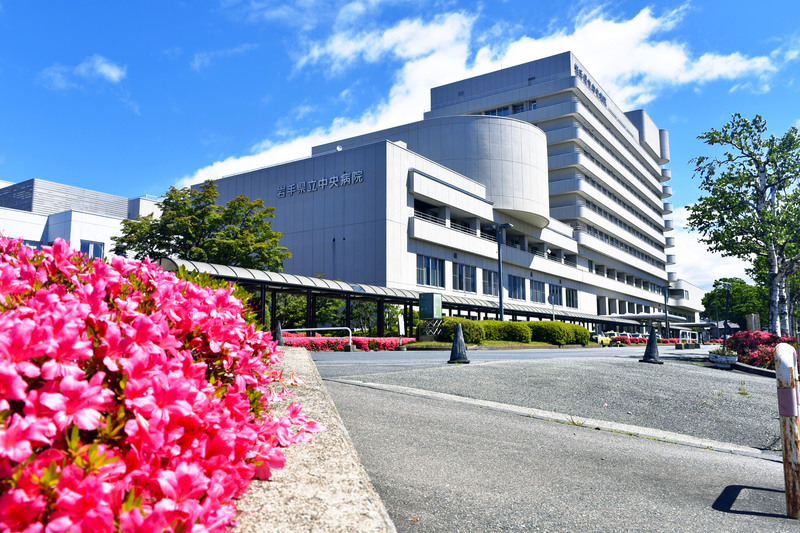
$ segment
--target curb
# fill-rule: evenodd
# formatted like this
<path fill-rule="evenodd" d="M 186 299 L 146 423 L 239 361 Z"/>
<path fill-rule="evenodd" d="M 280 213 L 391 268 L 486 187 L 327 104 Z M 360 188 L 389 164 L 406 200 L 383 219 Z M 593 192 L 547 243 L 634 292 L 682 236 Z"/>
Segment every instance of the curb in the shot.
<path fill-rule="evenodd" d="M 295 372 L 304 382 L 291 388 L 296 393 L 289 401 L 302 402 L 304 415 L 328 427 L 326 432 L 313 434 L 311 443 L 293 445 L 284 450 L 287 460 L 284 469 L 275 471 L 269 481 L 253 480 L 244 496 L 237 503 L 239 525 L 233 530 L 240 533 L 265 532 L 352 532 L 397 533 L 380 497 L 373 487 L 344 425 L 307 350 L 300 348 L 281 347 L 284 373 Z"/>

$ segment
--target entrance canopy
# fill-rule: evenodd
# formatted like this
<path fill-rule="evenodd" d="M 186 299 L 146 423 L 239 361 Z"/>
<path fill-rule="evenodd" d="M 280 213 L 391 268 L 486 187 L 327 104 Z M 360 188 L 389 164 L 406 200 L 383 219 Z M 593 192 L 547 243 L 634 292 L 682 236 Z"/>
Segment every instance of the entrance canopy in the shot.
<path fill-rule="evenodd" d="M 287 293 L 304 294 L 307 298 L 307 327 L 315 327 L 314 300 L 318 297 L 329 297 L 349 300 L 356 299 L 377 301 L 380 307 L 386 303 L 409 307 L 418 305 L 420 293 L 429 291 L 417 291 L 282 273 L 172 258 L 160 258 L 158 264 L 167 271 L 176 271 L 182 266 L 191 271 L 204 272 L 214 277 L 232 281 L 257 290 L 260 294 L 262 301 L 266 302 L 266 292 L 272 293 L 273 301 L 275 293 Z M 499 315 L 499 305 L 496 300 L 465 296 L 442 294 L 442 309 L 450 311 L 450 316 L 474 316 L 481 319 Z M 595 315 L 561 308 L 555 308 L 555 318 L 587 325 L 640 325 L 635 315 Z M 511 315 L 513 320 L 540 318 L 548 319 L 553 317 L 553 309 L 546 306 L 537 306 L 518 301 L 504 302 L 504 312 Z M 380 335 L 383 328 L 382 321 L 378 321 Z M 275 313 L 270 313 L 274 323 Z M 272 330 L 277 324 L 271 323 Z M 349 327 L 349 315 L 346 319 Z"/>

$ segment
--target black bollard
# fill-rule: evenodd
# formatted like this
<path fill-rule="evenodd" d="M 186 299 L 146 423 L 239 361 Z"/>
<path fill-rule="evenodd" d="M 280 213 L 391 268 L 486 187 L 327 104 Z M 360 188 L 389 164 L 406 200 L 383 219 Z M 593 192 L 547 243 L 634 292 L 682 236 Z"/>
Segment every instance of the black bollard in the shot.
<path fill-rule="evenodd" d="M 284 346 L 284 342 L 282 334 L 281 324 L 278 320 L 275 335 L 275 339 L 276 341 L 278 346 Z"/>
<path fill-rule="evenodd" d="M 655 327 L 651 325 L 648 341 L 643 359 L 639 361 L 643 362 L 655 364 L 663 364 L 663 362 L 659 360 L 658 347 L 657 337 L 655 331 Z"/>
<path fill-rule="evenodd" d="M 462 327 L 461 323 L 457 323 L 454 336 L 454 340 L 451 351 L 451 355 L 448 363 L 467 364 L 470 362 L 466 355 L 466 348 L 463 336 Z"/>

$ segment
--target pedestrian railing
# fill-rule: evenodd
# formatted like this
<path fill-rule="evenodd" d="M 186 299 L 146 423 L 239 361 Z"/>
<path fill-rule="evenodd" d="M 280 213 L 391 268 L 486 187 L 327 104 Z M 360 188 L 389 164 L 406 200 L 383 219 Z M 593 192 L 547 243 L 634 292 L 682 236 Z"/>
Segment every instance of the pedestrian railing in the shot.
<path fill-rule="evenodd" d="M 286 329 L 282 329 L 282 332 L 299 332 L 322 331 L 337 331 L 346 330 L 348 333 L 348 344 L 352 349 L 352 330 L 347 327 L 325 327 L 321 328 L 302 328 Z"/>

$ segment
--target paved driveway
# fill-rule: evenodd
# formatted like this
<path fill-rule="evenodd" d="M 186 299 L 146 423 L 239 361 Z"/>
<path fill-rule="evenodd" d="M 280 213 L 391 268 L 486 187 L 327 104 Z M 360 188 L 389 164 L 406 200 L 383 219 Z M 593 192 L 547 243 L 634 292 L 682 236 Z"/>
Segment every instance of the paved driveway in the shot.
<path fill-rule="evenodd" d="M 408 352 L 352 354 L 314 354 L 317 365 L 373 482 L 400 531 L 800 531 L 800 523 L 785 518 L 782 465 L 772 451 L 778 430 L 774 379 L 707 368 L 691 354 L 662 353 L 665 365 L 639 364 L 642 348 L 625 351 L 537 350 L 509 353 L 469 353 L 470 365 L 446 365 L 447 354 Z M 658 435 L 665 429 L 677 438 L 670 442 L 630 434 Z M 707 449 L 703 445 L 728 444 L 729 454 Z M 558 421 L 541 413 L 565 414 Z"/>

